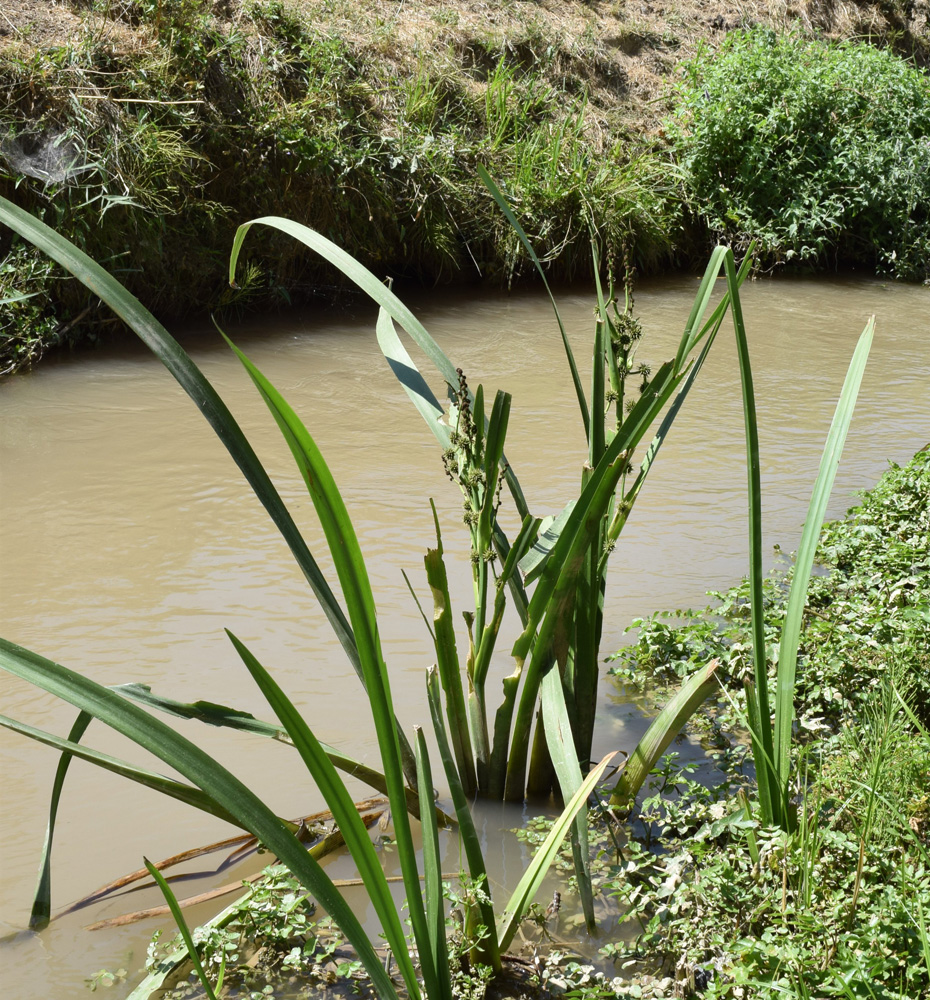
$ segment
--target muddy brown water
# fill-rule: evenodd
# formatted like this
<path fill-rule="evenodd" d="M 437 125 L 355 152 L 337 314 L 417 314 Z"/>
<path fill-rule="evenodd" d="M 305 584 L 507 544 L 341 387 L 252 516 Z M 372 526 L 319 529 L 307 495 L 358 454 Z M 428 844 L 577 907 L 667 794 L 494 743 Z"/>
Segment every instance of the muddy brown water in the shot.
<path fill-rule="evenodd" d="M 140 681 L 181 700 L 209 699 L 269 716 L 222 631 L 229 626 L 273 671 L 323 739 L 371 762 L 377 757 L 372 728 L 356 679 L 285 547 L 205 422 L 156 360 L 133 346 L 53 363 L 0 389 L 2 635 L 106 683 Z M 760 415 L 767 546 L 795 547 L 832 411 L 855 341 L 870 312 L 878 315 L 876 340 L 829 511 L 835 517 L 893 461 L 904 462 L 930 438 L 930 290 L 863 280 L 781 280 L 753 282 L 744 293 Z M 317 439 L 347 500 L 369 564 L 399 716 L 407 726 L 424 721 L 423 670 L 432 661 L 422 622 L 401 576 L 402 567 L 423 595 L 422 553 L 433 540 L 428 497 L 438 501 L 447 549 L 455 559 L 464 553 L 457 489 L 444 478 L 436 447 L 377 352 L 371 312 L 361 304 L 345 315 L 237 329 L 235 337 L 296 408 Z M 631 617 L 661 608 L 702 604 L 705 591 L 733 584 L 747 569 L 744 448 L 738 371 L 731 330 L 726 326 L 648 481 L 613 559 L 603 649 L 616 648 Z M 433 335 L 472 381 L 514 394 L 507 451 L 535 513 L 556 512 L 575 492 L 584 455 L 580 424 L 551 310 L 543 297 L 436 294 L 411 302 Z M 20 932 L 27 920 L 57 754 L 4 731 L 0 736 L 2 779 L 0 930 L 0 979 L 5 997 L 75 998 L 87 995 L 84 980 L 101 968 L 130 970 L 130 981 L 107 994 L 124 997 L 138 975 L 156 919 L 117 931 L 87 933 L 86 923 L 158 901 L 138 894 L 55 922 L 40 937 Z M 53 902 L 59 908 L 140 863 L 228 835 L 226 826 L 76 761 L 65 788 L 55 846 Z M 266 411 L 238 364 L 211 331 L 185 337 L 189 350 L 231 404 L 326 569 L 314 513 Z M 319 809 L 320 800 L 288 748 L 189 725 L 185 728 L 286 816 Z M 696 289 L 697 279 L 680 277 L 642 285 L 636 303 L 647 334 L 639 357 L 655 364 L 671 356 Z M 4 674 L 0 679 L 1 712 L 65 735 L 75 712 Z M 647 724 L 606 681 L 602 684 L 596 749 L 630 749 Z M 483 812 L 498 880 L 513 886 L 526 859 L 519 848 L 501 850 L 498 829 L 523 822 L 520 809 Z M 592 295 L 572 290 L 559 298 L 583 370 L 590 353 Z M 98 726 L 91 729 L 94 746 L 142 761 L 142 754 Z M 471 594 L 466 565 L 459 559 L 453 590 L 461 609 Z M 229 873 L 194 885 L 195 892 L 230 879 Z M 506 671 L 508 642 L 502 640 L 498 668 Z"/>

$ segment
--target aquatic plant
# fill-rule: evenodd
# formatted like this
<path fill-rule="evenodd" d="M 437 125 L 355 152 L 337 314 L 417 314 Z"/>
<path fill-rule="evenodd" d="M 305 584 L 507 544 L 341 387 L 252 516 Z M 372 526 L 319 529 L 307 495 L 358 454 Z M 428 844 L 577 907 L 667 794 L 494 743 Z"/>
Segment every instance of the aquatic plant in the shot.
<path fill-rule="evenodd" d="M 231 633 L 227 634 L 322 792 L 360 872 L 409 995 L 424 995 L 442 999 L 451 995 L 432 780 L 423 734 L 418 730 L 413 750 L 419 814 L 424 834 L 425 886 L 422 890 L 408 813 L 409 791 L 404 781 L 405 743 L 394 719 L 389 682 L 378 639 L 377 614 L 363 558 L 341 496 L 311 436 L 283 398 L 242 353 L 233 347 L 277 422 L 309 490 L 333 557 L 349 614 L 342 612 L 244 436 L 216 393 L 182 349 L 135 298 L 93 261 L 44 225 L 8 203 L 0 202 L 0 217 L 75 272 L 130 323 L 201 406 L 285 535 L 359 672 L 373 712 L 384 774 L 377 776 L 389 796 L 419 965 L 415 968 L 396 907 L 370 837 L 333 763 L 354 771 L 354 763 L 319 744 L 300 713 L 252 653 Z M 208 755 L 135 702 L 182 715 L 185 707 L 129 685 L 111 690 L 5 640 L 0 640 L 0 666 L 79 707 L 80 715 L 67 741 L 4 718 L 2 724 L 63 750 L 32 924 L 40 927 L 49 920 L 50 852 L 60 789 L 71 755 L 84 757 L 246 828 L 283 861 L 326 909 L 357 952 L 378 994 L 385 997 L 396 996 L 395 987 L 359 922 L 330 879 L 296 836 L 297 830 L 274 815 L 254 793 Z M 606 757 L 578 786 L 544 848 L 536 855 L 497 921 L 489 898 L 478 907 L 485 926 L 478 953 L 495 970 L 571 823 L 610 761 Z M 192 784 L 174 781 L 79 746 L 79 741 L 92 717 L 111 726 L 171 765 Z M 486 880 L 480 845 L 445 737 L 434 677 L 429 678 L 429 691 L 436 731 L 473 881 Z M 238 726 L 258 730 L 271 728 L 232 712 Z"/>
<path fill-rule="evenodd" d="M 758 530 L 758 453 L 751 379 L 738 291 L 750 262 L 737 271 L 732 252 L 720 247 L 711 258 L 675 357 L 651 373 L 633 363 L 638 334 L 627 289 L 626 309 L 610 311 L 600 287 L 589 404 L 563 327 L 562 335 L 589 447 L 579 498 L 545 526 L 530 515 L 516 476 L 502 455 L 510 400 L 500 392 L 486 420 L 481 386 L 472 397 L 466 381 L 402 302 L 358 262 L 318 232 L 271 216 L 239 227 L 230 260 L 231 282 L 246 234 L 256 222 L 278 229 L 318 252 L 379 303 L 378 340 L 395 373 L 444 448 L 444 461 L 470 501 L 475 607 L 465 671 L 458 662 L 449 620 L 438 617 L 435 629 L 438 669 L 428 678 L 430 708 L 473 879 L 486 877 L 467 802 L 472 772 L 482 793 L 523 799 L 533 719 L 540 712 L 529 770 L 529 789 L 548 793 L 555 775 L 568 806 L 502 914 L 497 931 L 490 900 L 477 906 L 487 931 L 477 946 L 482 959 L 495 969 L 560 842 L 606 766 L 603 760 L 587 777 L 607 560 L 668 432 L 732 304 L 743 377 L 754 531 Z M 445 998 L 450 990 L 431 780 L 422 732 L 411 747 L 394 720 L 387 671 L 381 654 L 374 597 L 345 504 L 312 438 L 289 405 L 243 354 L 232 346 L 279 426 L 314 502 L 339 578 L 347 610 L 338 602 L 244 435 L 209 382 L 159 323 L 112 277 L 74 246 L 9 202 L 0 202 L 0 218 L 69 270 L 116 311 L 162 360 L 211 423 L 288 543 L 358 674 L 371 702 L 384 773 L 369 776 L 389 795 L 425 995 Z M 39 926 L 48 919 L 50 847 L 59 789 L 72 754 L 86 757 L 246 827 L 278 854 L 336 920 L 384 997 L 395 989 L 349 906 L 289 828 L 229 772 L 138 704 L 182 715 L 190 708 L 133 687 L 108 689 L 5 641 L 0 644 L 0 665 L 80 707 L 81 714 L 67 742 L 9 720 L 3 724 L 63 749 L 34 921 Z M 334 767 L 357 771 L 360 765 L 318 743 L 300 713 L 250 651 L 229 632 L 234 646 L 320 787 L 365 881 L 410 995 L 419 996 L 418 973 L 407 953 L 403 931 L 370 839 Z M 516 665 L 488 742 L 483 688 L 502 613 L 504 586 L 509 585 L 524 626 L 511 651 Z M 192 785 L 163 778 L 78 746 L 90 717 L 104 721 L 173 765 Z M 444 377 L 454 401 L 448 413 L 438 403 L 400 343 L 394 320 L 406 330 Z M 655 756 L 707 691 L 712 668 L 689 681 L 680 704 L 662 719 L 663 732 L 640 757 Z M 512 545 L 495 518 L 505 480 L 524 522 Z M 425 833 L 426 887 L 422 891 L 408 816 L 412 787 Z M 427 571 L 442 612 L 450 607 L 439 534 L 436 551 L 427 554 Z M 591 893 L 586 888 L 586 829 L 583 819 L 574 824 L 573 843 L 588 919 Z M 212 720 L 270 734 L 272 727 L 215 705 Z M 631 484 L 631 456 L 668 403 L 669 407 Z M 538 266 L 531 244 L 500 193 L 485 174 L 486 182 Z M 719 270 L 726 274 L 727 293 L 702 324 Z M 489 602 L 493 554 L 504 564 Z M 642 379 L 637 395 L 624 385 L 631 373 Z M 468 732 L 464 715 L 464 676 L 469 680 Z M 472 766 L 467 735 L 477 751 Z M 536 580 L 531 598 L 523 586 Z"/>

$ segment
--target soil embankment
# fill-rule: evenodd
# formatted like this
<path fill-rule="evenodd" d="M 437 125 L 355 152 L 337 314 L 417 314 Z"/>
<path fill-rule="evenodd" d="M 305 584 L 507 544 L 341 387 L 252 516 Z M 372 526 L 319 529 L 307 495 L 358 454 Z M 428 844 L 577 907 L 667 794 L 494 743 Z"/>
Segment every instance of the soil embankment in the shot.
<path fill-rule="evenodd" d="M 590 273 L 589 229 L 596 228 L 608 267 L 628 254 L 642 271 L 684 265 L 704 252 L 719 230 L 695 213 L 682 188 L 681 158 L 667 132 L 677 68 L 700 51 L 715 50 L 734 31 L 760 25 L 801 38 L 865 39 L 925 66 L 930 54 L 927 1 L 858 3 L 614 3 L 350 2 L 346 0 L 72 0 L 64 4 L 9 0 L 0 19 L 0 194 L 37 214 L 107 266 L 161 317 L 292 302 L 333 291 L 334 273 L 291 242 L 266 234 L 253 241 L 239 290 L 226 288 L 224 262 L 237 224 L 271 213 L 306 222 L 340 244 L 378 273 L 420 281 L 507 281 L 527 270 L 517 240 L 477 176 L 476 165 L 485 164 L 514 202 L 522 223 L 554 277 L 568 278 Z M 105 334 L 116 325 L 74 281 L 6 233 L 0 235 L 0 349 L 3 372 L 27 366 L 56 344 Z"/>

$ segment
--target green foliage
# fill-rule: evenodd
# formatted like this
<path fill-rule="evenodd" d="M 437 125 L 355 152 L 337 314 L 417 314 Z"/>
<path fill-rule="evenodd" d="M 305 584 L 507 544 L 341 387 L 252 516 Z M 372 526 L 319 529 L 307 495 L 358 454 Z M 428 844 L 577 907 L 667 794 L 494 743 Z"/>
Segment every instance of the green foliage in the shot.
<path fill-rule="evenodd" d="M 48 297 L 54 269 L 52 262 L 41 258 L 22 243 L 17 243 L 0 263 L 0 375 L 28 367 L 49 349 L 61 343 L 66 335 L 52 310 Z"/>
<path fill-rule="evenodd" d="M 923 449 L 904 467 L 893 466 L 844 518 L 825 525 L 817 554 L 823 572 L 812 577 L 799 652 L 798 697 L 802 724 L 821 718 L 834 725 L 850 712 L 855 716 L 873 691 L 878 690 L 895 662 L 914 680 L 916 713 L 925 721 L 930 717 L 930 577 L 930 449 Z M 722 664 L 719 675 L 739 686 L 750 674 L 750 600 L 746 580 L 722 594 L 711 593 L 718 603 L 700 611 L 661 612 L 629 626 L 640 630 L 636 643 L 619 651 L 616 673 L 631 679 L 645 675 L 676 681 L 710 658 L 718 657 Z M 766 581 L 764 591 L 766 642 L 772 661 L 786 608 L 790 571 L 781 570 Z"/>
<path fill-rule="evenodd" d="M 193 932 L 198 951 L 209 977 L 215 979 L 222 973 L 227 991 L 244 991 L 244 995 L 276 996 L 286 992 L 297 975 L 302 984 L 319 988 L 333 985 L 342 980 L 352 980 L 354 992 L 370 995 L 358 962 L 330 918 L 313 919 L 316 907 L 297 879 L 282 864 L 266 868 L 260 879 L 246 885 L 246 892 L 223 921 Z M 150 949 L 148 968 L 152 971 L 181 944 L 180 935 L 172 941 L 156 939 L 156 947 Z M 167 993 L 167 997 L 176 1000 L 192 995 L 190 984 L 183 984 Z"/>
<path fill-rule="evenodd" d="M 590 274 L 588 226 L 593 221 L 613 254 L 627 243 L 643 266 L 655 267 L 670 259 L 676 212 L 667 169 L 658 158 L 626 143 L 603 143 L 587 129 L 585 94 L 527 66 L 505 46 L 487 50 L 488 70 L 477 71 L 458 51 L 434 51 L 403 71 L 329 25 L 310 22 L 283 0 L 253 0 L 231 22 L 205 0 L 98 0 L 98 14 L 146 27 L 148 42 L 136 51 L 116 51 L 91 26 L 69 46 L 23 55 L 13 50 L 0 55 L 0 193 L 64 233 L 95 258 L 115 265 L 130 290 L 166 318 L 246 302 L 245 295 L 230 296 L 218 264 L 233 235 L 232 219 L 282 214 L 308 223 L 372 268 L 426 281 L 477 272 L 505 282 L 525 269 L 518 242 L 475 175 L 475 164 L 486 163 L 521 205 L 525 225 L 556 276 Z M 251 242 L 249 302 L 280 303 L 333 292 L 333 274 L 293 244 L 267 232 Z M 33 307 L 64 322 L 81 317 L 74 336 L 100 329 L 101 318 L 86 308 L 91 300 L 72 282 L 56 280 L 42 284 Z M 53 319 L 28 333 L 36 348 L 18 352 L 10 341 L 13 366 L 26 363 L 56 342 Z M 16 312 L 8 320 L 18 337 L 29 318 Z"/>
<path fill-rule="evenodd" d="M 930 816 L 930 740 L 920 720 L 927 714 L 928 508 L 930 504 L 930 449 L 924 449 L 904 468 L 893 466 L 845 519 L 826 525 L 819 552 L 833 567 L 811 581 L 811 606 L 803 624 L 797 693 L 802 736 L 792 749 L 792 832 L 764 827 L 745 794 L 754 788 L 744 747 L 726 742 L 719 758 L 725 775 L 720 785 L 707 790 L 670 762 L 654 772 L 652 794 L 641 804 L 634 838 L 612 884 L 617 895 L 642 930 L 632 943 L 608 946 L 608 954 L 631 970 L 672 972 L 686 995 L 704 981 L 707 997 L 927 998 L 930 994 L 925 927 L 930 891 L 927 839 Z M 627 677 L 638 667 L 673 678 L 709 655 L 719 655 L 732 682 L 750 676 L 747 583 L 728 592 L 715 612 L 677 614 L 690 620 L 676 629 L 658 618 L 641 624 L 640 643 L 622 653 Z M 765 585 L 766 641 L 773 655 L 786 609 L 784 572 Z M 723 725 L 740 726 L 745 715 L 724 712 Z M 890 618 L 892 633 L 880 631 Z"/>
<path fill-rule="evenodd" d="M 858 996 L 921 998 L 930 995 L 930 977 L 923 961 L 918 913 L 930 902 L 930 875 L 927 852 L 927 792 L 930 788 L 930 740 L 911 723 L 897 687 L 890 681 L 865 706 L 862 723 L 799 753 L 801 815 L 796 834 L 764 828 L 734 801 L 749 782 L 739 771 L 740 753 L 723 755 L 724 781 L 709 789 L 694 781 L 671 760 L 655 772 L 654 794 L 643 802 L 639 817 L 643 834 L 626 845 L 626 857 L 606 885 L 627 909 L 626 921 L 638 920 L 642 930 L 630 944 L 610 944 L 604 953 L 632 968 L 672 972 L 685 989 L 697 972 L 710 975 L 709 997 L 771 996 L 803 986 L 819 997 L 845 996 L 843 982 Z"/>
<path fill-rule="evenodd" d="M 930 276 L 930 78 L 897 56 L 864 43 L 835 45 L 760 29 L 730 34 L 716 54 L 705 52 L 687 64 L 677 116 L 669 125 L 685 171 L 685 191 L 693 210 L 713 231 L 735 241 L 755 240 L 768 260 L 805 263 L 861 262 L 900 279 L 923 280 Z"/>

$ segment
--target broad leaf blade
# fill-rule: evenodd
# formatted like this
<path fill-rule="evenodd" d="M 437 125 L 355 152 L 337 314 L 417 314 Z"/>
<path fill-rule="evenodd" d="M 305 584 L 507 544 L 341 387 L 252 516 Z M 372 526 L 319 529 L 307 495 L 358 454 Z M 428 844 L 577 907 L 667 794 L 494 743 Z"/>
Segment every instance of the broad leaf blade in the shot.
<path fill-rule="evenodd" d="M 719 662 L 715 659 L 689 677 L 653 722 L 627 761 L 611 796 L 610 803 L 612 808 L 624 811 L 630 809 L 636 796 L 647 777 L 667 748 L 696 710 L 718 687 L 715 674 Z"/>
<path fill-rule="evenodd" d="M 504 952 L 510 945 L 520 919 L 534 898 L 566 835 L 576 814 L 583 806 L 615 754 L 611 753 L 604 757 L 590 773 L 555 822 L 548 836 L 537 852 L 507 904 L 502 917 L 498 939 L 500 951 Z"/>
<path fill-rule="evenodd" d="M 297 839 L 253 792 L 209 755 L 165 724 L 111 690 L 56 663 L 0 638 L 0 667 L 73 705 L 126 736 L 162 760 L 227 808 L 241 826 L 251 832 L 291 870 L 329 913 L 356 950 L 378 993 L 385 1000 L 396 1000 L 396 990 L 358 920 L 330 879 Z"/>
<path fill-rule="evenodd" d="M 820 533 L 852 417 L 874 334 L 874 317 L 872 317 L 861 334 L 849 366 L 825 445 L 819 471 L 810 502 L 797 554 L 780 640 L 776 687 L 775 760 L 780 784 L 783 789 L 787 785 L 792 724 L 794 713 L 794 693 L 800 629 L 812 569 Z"/>
<path fill-rule="evenodd" d="M 378 342 L 383 354 L 394 374 L 444 451 L 450 447 L 450 430 L 443 420 L 444 412 L 442 406 L 403 346 L 396 332 L 391 316 L 382 306 L 379 310 L 376 331 Z"/>

